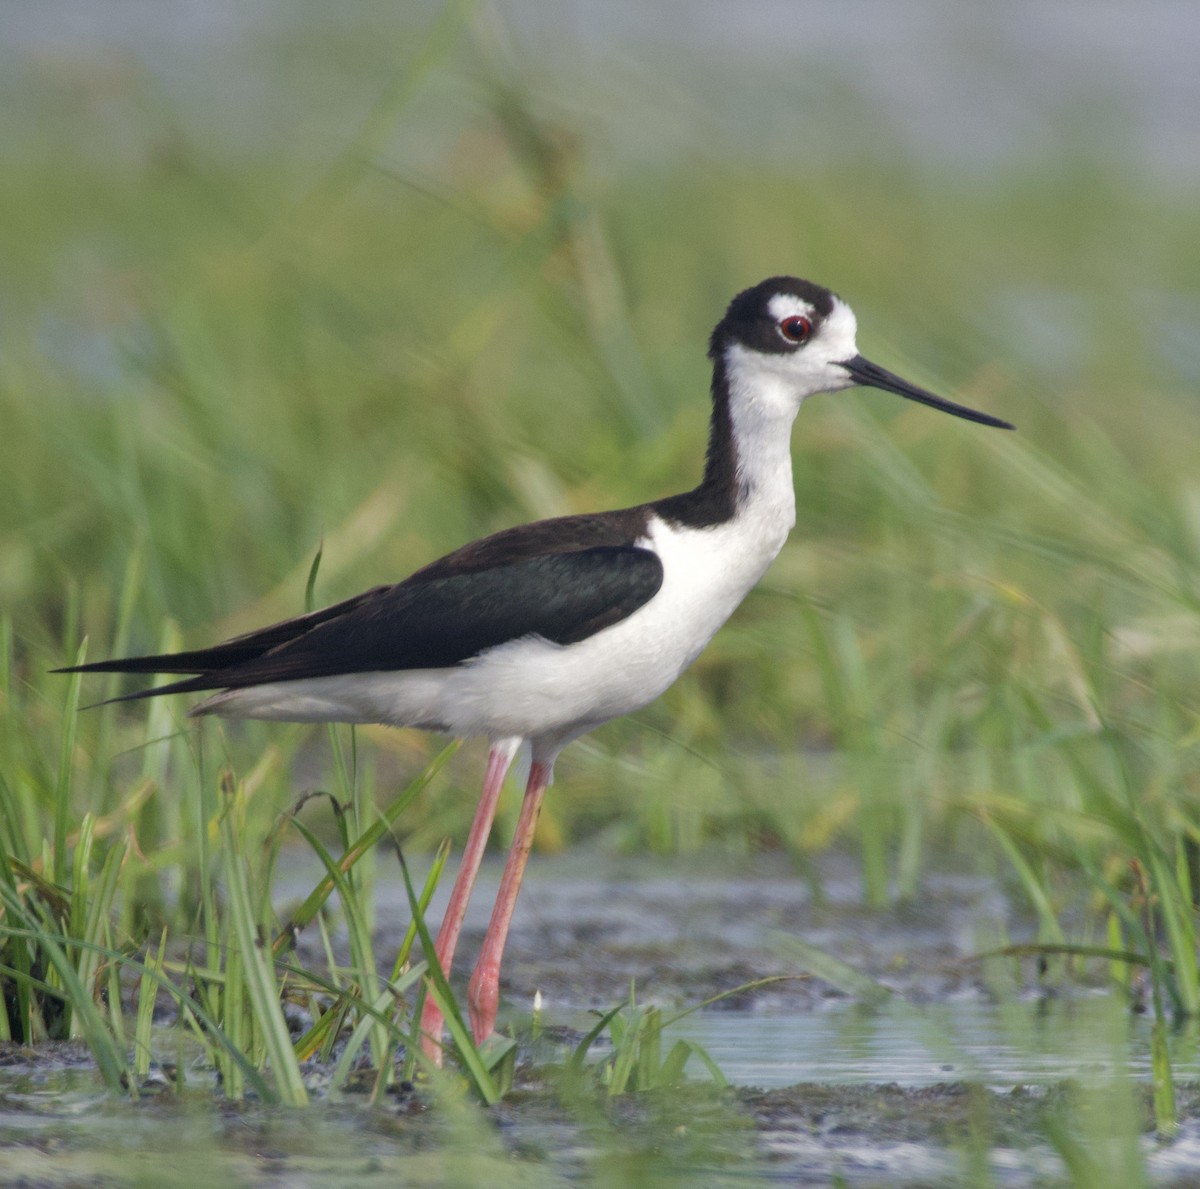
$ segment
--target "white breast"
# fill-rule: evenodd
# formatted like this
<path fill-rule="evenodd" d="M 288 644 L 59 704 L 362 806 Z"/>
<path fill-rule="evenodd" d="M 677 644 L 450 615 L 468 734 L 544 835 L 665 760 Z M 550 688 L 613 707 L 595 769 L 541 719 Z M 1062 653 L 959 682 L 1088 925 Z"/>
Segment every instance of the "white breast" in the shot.
<path fill-rule="evenodd" d="M 738 530 L 736 522 L 707 529 L 685 529 L 654 520 L 642 544 L 657 551 L 665 567 L 663 585 L 651 601 L 624 620 L 580 642 L 563 647 L 534 639 L 517 641 L 493 650 L 455 673 L 446 689 L 455 700 L 459 726 L 488 723 L 486 731 L 525 735 L 574 733 L 644 706 L 662 694 L 695 659 L 766 570 L 783 540 Z"/>

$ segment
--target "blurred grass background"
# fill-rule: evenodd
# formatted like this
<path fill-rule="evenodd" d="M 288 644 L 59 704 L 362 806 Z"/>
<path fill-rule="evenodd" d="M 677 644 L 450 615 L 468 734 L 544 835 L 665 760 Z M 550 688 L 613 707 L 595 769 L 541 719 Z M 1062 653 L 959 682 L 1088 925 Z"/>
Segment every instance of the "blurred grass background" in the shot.
<path fill-rule="evenodd" d="M 799 524 L 783 556 L 690 673 L 656 705 L 575 745 L 561 762 L 539 843 L 665 849 L 785 847 L 801 859 L 838 843 L 862 847 L 867 899 L 915 895 L 927 863 L 992 863 L 998 828 L 1045 882 L 1076 862 L 1121 864 L 1132 843 L 1131 810 L 1168 852 L 1195 839 L 1200 788 L 1200 470 L 1199 466 L 1200 163 L 1179 112 L 1195 85 L 1170 78 L 1197 30 L 1163 28 L 1166 4 L 1123 34 L 1106 5 L 1068 21 L 1061 9 L 968 10 L 940 3 L 803 11 L 788 5 L 709 6 L 563 8 L 532 4 L 167 6 L 110 5 L 7 9 L 0 94 L 8 115 L 0 173 L 0 600 L 11 677 L 3 696 L 6 781 L 23 794 L 31 843 L 62 740 L 63 679 L 46 676 L 88 637 L 88 656 L 204 643 L 301 609 L 308 566 L 322 541 L 321 602 L 399 577 L 466 540 L 529 518 L 624 505 L 694 485 L 707 426 L 706 336 L 733 292 L 777 271 L 835 287 L 858 311 L 864 354 L 941 393 L 1017 422 L 1016 436 L 981 430 L 874 392 L 813 399 L 793 437 Z M 178 767 L 148 765 L 144 745 L 183 722 L 180 705 L 81 716 L 71 751 L 75 810 L 113 813 L 111 831 L 134 821 L 166 848 L 185 834 Z M 215 758 L 260 776 L 264 820 L 326 777 L 325 734 L 249 723 L 206 733 Z M 399 824 L 415 847 L 466 831 L 483 758 L 473 745 Z M 369 730 L 359 756 L 383 802 L 441 746 L 413 732 Z M 150 771 L 160 808 L 130 791 Z"/>

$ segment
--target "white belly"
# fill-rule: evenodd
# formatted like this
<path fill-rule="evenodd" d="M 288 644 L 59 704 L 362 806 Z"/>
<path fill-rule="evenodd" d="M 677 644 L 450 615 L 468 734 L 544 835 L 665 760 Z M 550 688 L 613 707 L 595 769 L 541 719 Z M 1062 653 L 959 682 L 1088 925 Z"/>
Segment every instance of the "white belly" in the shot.
<path fill-rule="evenodd" d="M 531 636 L 489 650 L 474 660 L 452 668 L 348 674 L 253 687 L 217 695 L 196 709 L 201 712 L 292 721 L 372 722 L 444 730 L 460 736 L 521 737 L 563 743 L 596 725 L 644 706 L 662 694 L 698 655 L 765 571 L 783 543 L 790 523 L 756 526 L 741 518 L 707 529 L 683 529 L 652 519 L 645 542 L 659 554 L 664 566 L 664 584 L 650 602 L 625 619 L 578 643 L 559 645 Z"/>

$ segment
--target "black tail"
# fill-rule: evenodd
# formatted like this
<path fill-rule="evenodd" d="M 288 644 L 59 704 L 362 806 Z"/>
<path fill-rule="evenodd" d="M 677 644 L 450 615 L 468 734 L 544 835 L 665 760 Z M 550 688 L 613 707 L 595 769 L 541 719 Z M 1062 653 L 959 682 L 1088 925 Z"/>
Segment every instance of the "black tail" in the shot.
<path fill-rule="evenodd" d="M 203 656 L 203 652 L 157 655 L 103 661 L 51 670 L 55 673 L 138 673 L 143 674 L 166 673 L 194 673 L 198 675 L 118 696 L 88 705 L 83 709 L 91 709 L 110 704 L 140 700 L 163 695 L 211 690 L 225 688 L 227 682 L 222 680 L 222 668 L 202 669 L 194 659 Z"/>
<path fill-rule="evenodd" d="M 252 659 L 261 654 L 262 649 L 233 651 L 229 645 L 220 645 L 213 648 L 186 652 L 112 659 L 50 670 L 55 673 L 82 673 L 179 674 L 205 674 Z"/>
<path fill-rule="evenodd" d="M 339 618 L 388 588 L 378 587 L 343 602 L 259 629 L 206 649 L 174 653 L 111 659 L 51 670 L 58 673 L 194 674 L 182 680 L 116 697 L 95 705 L 136 700 L 168 694 L 206 691 L 226 688 L 235 683 L 231 676 L 234 670 L 258 660 L 266 654 L 303 636 L 319 625 Z"/>

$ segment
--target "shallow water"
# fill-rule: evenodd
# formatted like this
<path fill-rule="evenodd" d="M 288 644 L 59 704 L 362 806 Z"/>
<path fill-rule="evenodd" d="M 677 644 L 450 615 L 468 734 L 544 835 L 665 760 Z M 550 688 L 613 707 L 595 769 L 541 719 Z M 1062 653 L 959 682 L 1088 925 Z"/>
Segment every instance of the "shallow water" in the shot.
<path fill-rule="evenodd" d="M 1130 1089 L 1149 1080 L 1147 1029 L 1107 996 L 997 1005 L 966 1001 L 917 1006 L 897 1001 L 867 1012 L 847 1002 L 807 1012 L 707 1011 L 688 1016 L 673 1031 L 704 1046 L 739 1090 L 715 1096 L 638 1099 L 567 1109 L 528 1076 L 511 1099 L 492 1111 L 431 1109 L 409 1098 L 373 1107 L 359 1094 L 320 1099 L 306 1112 L 220 1102 L 209 1094 L 202 1071 L 191 1070 L 191 1090 L 181 1096 L 166 1091 L 135 1104 L 108 1096 L 82 1050 L 66 1044 L 0 1054 L 0 1185 L 152 1184 L 288 1186 L 387 1185 L 565 1184 L 625 1177 L 626 1165 L 647 1185 L 827 1184 L 834 1175 L 848 1184 L 959 1184 L 985 1167 L 992 1182 L 1006 1186 L 1063 1178 L 1063 1159 L 1045 1139 L 1046 1121 L 1066 1116 L 1067 1103 L 1118 1094 L 1113 1161 L 1133 1160 L 1158 1184 L 1189 1183 L 1200 1173 L 1200 1117 L 1194 1092 L 1183 1094 L 1183 1126 L 1170 1143 L 1156 1140 L 1143 1119 L 1144 1095 Z M 1194 1047 L 1178 1056 L 1181 1078 L 1200 1075 Z"/>
<path fill-rule="evenodd" d="M 1144 1017 L 1129 1018 L 1124 1008 L 1105 996 L 1009 1005 L 969 1001 L 916 1006 L 897 1000 L 870 1011 L 849 1006 L 801 1014 L 742 1012 L 700 1012 L 679 1023 L 672 1032 L 703 1045 L 733 1084 L 776 1089 L 804 1082 L 832 1085 L 892 1084 L 908 1089 L 969 1080 L 1001 1091 L 1020 1086 L 1049 1086 L 1069 1079 L 1086 1084 L 1125 1075 L 1147 1083 L 1151 1080 L 1150 1025 Z M 1200 1056 L 1193 1041 L 1180 1036 L 1175 1055 L 1176 1076 L 1182 1080 L 1200 1080 Z"/>
<path fill-rule="evenodd" d="M 504 1008 L 510 1023 L 527 1030 L 534 990 L 543 991 L 543 1036 L 563 1039 L 522 1048 L 535 1059 L 520 1071 L 516 1091 L 496 1109 L 436 1107 L 409 1093 L 372 1107 L 362 1094 L 323 1095 L 329 1071 L 310 1068 L 314 1107 L 305 1113 L 216 1098 L 209 1069 L 187 1066 L 188 1089 L 180 1095 L 167 1085 L 136 1104 L 106 1095 L 87 1054 L 74 1046 L 0 1047 L 0 1185 L 135 1184 L 310 1186 L 569 1184 L 730 1185 L 756 1184 L 958 1184 L 986 1177 L 1003 1186 L 1064 1178 L 1066 1168 L 1053 1136 L 1067 1128 L 1129 1183 L 1145 1173 L 1155 1184 L 1188 1183 L 1200 1175 L 1200 1075 L 1196 1037 L 1182 1032 L 1171 1038 L 1183 1125 L 1168 1142 L 1150 1129 L 1149 1023 L 1101 987 L 1039 977 L 1032 963 L 1006 959 L 997 966 L 970 960 L 980 950 L 1031 936 L 1033 925 L 989 879 L 957 873 L 930 874 L 920 905 L 873 911 L 862 908 L 856 862 L 833 857 L 820 864 L 820 894 L 777 856 L 732 864 L 709 857 L 650 863 L 574 853 L 536 863 L 517 913 L 504 981 Z M 692 1088 L 664 1095 L 565 1103 L 552 1090 L 540 1062 L 558 1062 L 603 1009 L 622 1001 L 634 981 L 638 999 L 673 1011 L 765 974 L 790 977 L 681 1018 L 668 1033 L 703 1045 L 734 1088 L 711 1092 L 702 1064 L 692 1061 Z M 787 939 L 828 952 L 889 989 L 882 1001 L 868 1008 L 826 981 L 805 976 Z M 384 961 L 407 919 L 399 882 L 380 860 L 376 951 Z M 489 862 L 463 936 L 464 971 L 477 950 L 498 872 Z M 317 872 L 289 862 L 283 897 L 308 890 Z M 177 1039 L 167 1030 L 158 1058 L 173 1061 Z"/>
<path fill-rule="evenodd" d="M 798 943 L 833 956 L 899 994 L 928 1003 L 988 994 L 987 969 L 969 959 L 1001 944 L 1031 940 L 1037 928 L 1031 916 L 1009 903 L 993 879 L 955 872 L 929 873 L 920 902 L 878 910 L 864 908 L 859 864 L 854 857 L 824 856 L 815 879 L 801 875 L 782 855 L 761 855 L 739 861 L 709 854 L 675 859 L 616 857 L 580 851 L 556 856 L 538 856 L 527 872 L 505 953 L 502 994 L 516 1016 L 526 1015 L 537 991 L 554 1017 L 580 1009 L 605 1009 L 626 998 L 633 984 L 639 1000 L 670 1006 L 692 1005 L 755 980 L 773 977 L 782 980 L 723 1001 L 722 1007 L 784 1011 L 846 1003 L 843 991 L 807 974 L 791 947 Z M 458 974 L 469 971 L 481 942 L 500 877 L 503 858 L 489 857 L 481 872 L 466 919 L 455 968 Z M 377 877 L 377 953 L 398 944 L 408 921 L 407 899 L 397 871 L 381 860 Z M 296 897 L 311 887 L 320 872 L 308 862 L 288 869 Z M 454 870 L 447 868 L 427 917 L 436 926 L 448 899 Z M 314 936 L 304 936 L 300 948 L 316 962 L 320 957 Z"/>

